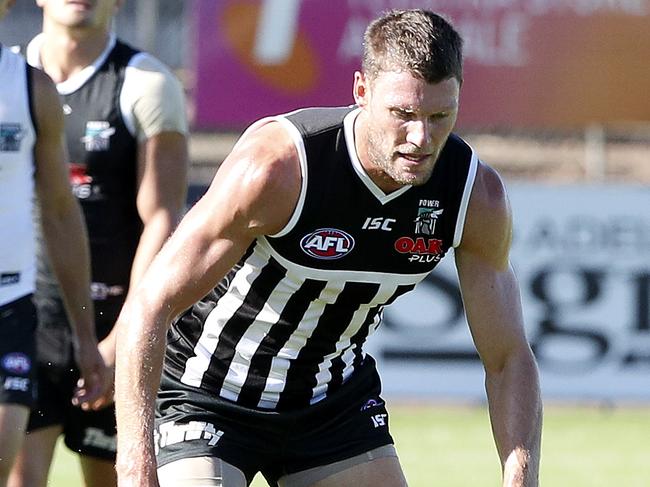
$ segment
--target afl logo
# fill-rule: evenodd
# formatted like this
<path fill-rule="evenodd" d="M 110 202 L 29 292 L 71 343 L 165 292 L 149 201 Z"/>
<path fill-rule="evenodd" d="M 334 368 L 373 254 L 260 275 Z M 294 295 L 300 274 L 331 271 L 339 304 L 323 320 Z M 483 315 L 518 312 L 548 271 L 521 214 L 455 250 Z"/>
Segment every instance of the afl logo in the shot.
<path fill-rule="evenodd" d="M 341 258 L 350 252 L 354 246 L 354 240 L 352 236 L 340 230 L 331 228 L 323 228 L 315 231 L 303 237 L 300 243 L 302 250 L 307 254 L 318 259 L 331 260 Z"/>
<path fill-rule="evenodd" d="M 15 352 L 17 353 L 10 353 L 4 356 L 1 362 L 3 368 L 7 371 L 12 373 L 23 374 L 27 373 L 31 367 L 31 362 L 28 356 L 22 353 Z"/>

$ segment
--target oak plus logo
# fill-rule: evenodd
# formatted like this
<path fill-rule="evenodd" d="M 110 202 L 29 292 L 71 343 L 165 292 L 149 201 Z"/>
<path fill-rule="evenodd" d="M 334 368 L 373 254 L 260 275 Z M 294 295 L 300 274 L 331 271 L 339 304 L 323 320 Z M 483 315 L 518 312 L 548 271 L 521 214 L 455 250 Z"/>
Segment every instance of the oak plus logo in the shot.
<path fill-rule="evenodd" d="M 414 237 L 404 236 L 400 237 L 395 243 L 394 247 L 397 252 L 408 256 L 408 261 L 418 263 L 432 263 L 440 261 L 444 254 L 443 243 L 442 239 L 432 238 L 426 238 L 434 235 L 438 218 L 443 214 L 444 210 L 439 208 L 440 204 L 439 200 L 420 200 L 417 216 L 414 221 L 415 225 L 414 233 L 421 236 Z"/>
<path fill-rule="evenodd" d="M 300 242 L 300 246 L 306 254 L 318 259 L 327 260 L 338 259 L 348 254 L 353 248 L 355 243 L 353 237 L 347 233 L 341 230 L 330 228 L 321 228 L 303 237 Z"/>
<path fill-rule="evenodd" d="M 399 238 L 395 243 L 394 247 L 397 252 L 408 256 L 409 262 L 424 263 L 430 263 L 440 261 L 443 255 L 443 241 L 438 239 L 418 237 L 414 239 L 410 237 L 405 236 Z"/>

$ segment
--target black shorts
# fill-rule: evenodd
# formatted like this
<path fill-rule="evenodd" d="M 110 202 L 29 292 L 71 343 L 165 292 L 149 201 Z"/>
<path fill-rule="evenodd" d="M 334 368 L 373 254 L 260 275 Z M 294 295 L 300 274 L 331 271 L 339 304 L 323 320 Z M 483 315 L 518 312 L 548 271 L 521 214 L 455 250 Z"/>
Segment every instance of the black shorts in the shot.
<path fill-rule="evenodd" d="M 62 367 L 76 366 L 73 353 L 73 333 L 69 323 L 66 311 L 61 298 L 48 294 L 38 288 L 34 296 L 34 303 L 37 310 L 38 322 L 36 337 L 38 361 L 42 364 L 49 364 Z M 109 300 L 93 302 L 95 315 L 96 334 L 99 341 L 108 335 L 112 329 L 123 304 L 122 297 Z"/>
<path fill-rule="evenodd" d="M 52 426 L 62 426 L 64 441 L 67 447 L 80 454 L 100 459 L 114 461 L 116 453 L 116 427 L 114 407 L 110 406 L 99 411 L 84 411 L 70 403 L 79 377 L 72 350 L 72 336 L 63 305 L 59 299 L 38 295 L 35 300 L 39 316 L 37 335 L 38 363 L 36 371 L 37 402 L 32 408 L 27 430 L 32 431 Z M 119 306 L 109 312 L 101 311 L 101 319 L 113 323 L 119 312 Z"/>
<path fill-rule="evenodd" d="M 116 451 L 116 426 L 114 406 L 110 406 L 97 411 L 84 411 L 79 407 L 72 405 L 71 400 L 79 375 L 76 369 L 64 368 L 39 364 L 37 370 L 39 396 L 31 411 L 27 431 L 30 432 L 50 426 L 62 426 L 64 442 L 69 449 L 82 455 L 105 460 L 115 461 Z"/>
<path fill-rule="evenodd" d="M 0 306 L 0 404 L 18 404 L 31 407 L 35 400 L 35 342 L 36 314 L 31 295 L 27 295 L 10 303 Z"/>
<path fill-rule="evenodd" d="M 343 460 L 388 444 L 393 444 L 388 425 L 388 415 L 383 400 L 380 396 L 381 384 L 373 359 L 368 356 L 363 366 L 333 395 L 305 409 L 287 412 L 278 412 L 243 408 L 229 401 L 211 396 L 206 391 L 188 386 L 164 373 L 157 401 L 155 440 L 158 467 L 183 458 L 206 456 L 219 458 L 240 469 L 249 481 L 260 471 L 271 485 L 275 485 L 278 479 L 285 475 Z"/>

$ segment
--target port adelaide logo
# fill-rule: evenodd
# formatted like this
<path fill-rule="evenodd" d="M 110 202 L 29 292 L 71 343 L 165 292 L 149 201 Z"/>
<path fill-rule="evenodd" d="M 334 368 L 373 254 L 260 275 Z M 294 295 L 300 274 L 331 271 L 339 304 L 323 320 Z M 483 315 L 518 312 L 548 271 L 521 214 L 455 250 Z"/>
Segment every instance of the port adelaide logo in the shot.
<path fill-rule="evenodd" d="M 325 260 L 332 260 L 341 258 L 348 254 L 354 247 L 355 242 L 352 236 L 341 230 L 330 228 L 321 228 L 305 236 L 300 240 L 300 245 L 303 251 L 308 255 L 315 258 Z"/>
<path fill-rule="evenodd" d="M 25 132 L 20 123 L 0 123 L 0 152 L 18 152 L 21 148 L 21 142 L 25 135 Z"/>
<path fill-rule="evenodd" d="M 409 262 L 424 263 L 438 262 L 442 258 L 443 252 L 443 241 L 436 238 L 431 238 L 434 234 L 438 218 L 443 214 L 444 209 L 438 209 L 440 203 L 436 200 L 421 200 L 418 210 L 417 216 L 414 221 L 415 225 L 414 232 L 416 236 L 414 238 L 406 236 L 400 237 L 395 243 L 395 250 L 401 254 L 407 255 Z"/>
<path fill-rule="evenodd" d="M 88 121 L 86 125 L 85 134 L 81 139 L 86 151 L 92 152 L 105 151 L 109 150 L 110 146 L 110 137 L 115 134 L 116 129 L 110 126 L 110 123 L 106 121 Z"/>

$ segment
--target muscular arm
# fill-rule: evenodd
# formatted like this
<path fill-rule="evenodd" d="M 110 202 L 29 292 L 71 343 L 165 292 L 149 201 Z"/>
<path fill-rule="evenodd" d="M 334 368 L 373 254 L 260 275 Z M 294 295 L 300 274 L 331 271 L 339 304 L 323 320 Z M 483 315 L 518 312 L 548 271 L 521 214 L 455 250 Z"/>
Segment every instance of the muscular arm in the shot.
<path fill-rule="evenodd" d="M 137 197 L 137 209 L 144 226 L 132 267 L 130 287 L 135 287 L 155 255 L 172 232 L 183 213 L 187 184 L 188 153 L 186 136 L 177 132 L 162 132 L 148 139 L 140 145 L 139 156 L 139 187 Z"/>
<path fill-rule="evenodd" d="M 136 205 L 143 227 L 131 270 L 129 289 L 134 289 L 156 254 L 170 235 L 182 214 L 186 197 L 188 162 L 187 131 L 184 97 L 181 85 L 162 63 L 148 55 L 135 57 L 141 61 L 128 67 L 121 98 L 121 105 L 132 119 L 138 142 L 138 186 Z M 115 364 L 115 349 L 116 331 L 114 327 L 110 334 L 101 341 L 100 348 L 107 364 L 111 367 Z M 101 407 L 113 401 L 113 397 L 110 392 L 93 406 Z"/>
<path fill-rule="evenodd" d="M 462 243 L 456 251 L 456 261 L 465 308 L 472 335 L 486 372 L 486 387 L 493 433 L 502 466 L 504 487 L 530 487 L 538 485 L 538 476 L 541 434 L 542 408 L 537 368 L 533 355 L 525 337 L 518 284 L 509 261 L 512 226 L 510 210 L 504 188 L 497 174 L 485 166 L 480 165 L 470 203 Z"/>
<path fill-rule="evenodd" d="M 151 264 L 135 290 L 129 296 L 118 321 L 116 380 L 116 402 L 118 429 L 118 477 L 120 486 L 157 486 L 153 441 L 153 403 L 159 383 L 165 344 L 165 334 L 172 318 L 206 294 L 233 267 L 257 235 L 276 233 L 287 223 L 297 200 L 300 187 L 300 173 L 296 152 L 286 132 L 276 122 L 259 128 L 238 145 L 222 165 L 206 195 L 188 212 L 177 229 Z"/>
<path fill-rule="evenodd" d="M 160 62 L 148 55 L 135 57 L 140 61 L 128 66 L 121 101 L 130 106 L 139 143 L 138 154 L 138 178 L 137 209 L 144 226 L 130 275 L 130 288 L 135 287 L 154 257 L 173 230 L 183 212 L 187 186 L 188 157 L 186 109 L 182 86 L 175 76 Z"/>
<path fill-rule="evenodd" d="M 188 158 L 186 136 L 177 132 L 162 132 L 144 141 L 139 145 L 138 172 L 139 183 L 136 203 L 139 215 L 143 223 L 143 229 L 132 266 L 130 280 L 130 290 L 134 289 L 155 256 L 171 233 L 182 214 L 186 194 Z M 110 334 L 101 342 L 100 347 L 106 363 L 110 366 L 114 365 L 116 332 L 115 326 Z M 104 406 L 112 400 L 110 392 L 94 406 L 98 408 Z"/>
<path fill-rule="evenodd" d="M 55 88 L 47 76 L 40 71 L 32 69 L 33 83 L 34 109 L 38 134 L 34 152 L 36 164 L 36 190 L 40 204 L 42 230 L 51 265 L 60 284 L 67 313 L 76 338 L 75 343 L 76 358 L 85 385 L 77 399 L 82 402 L 90 401 L 102 394 L 104 366 L 98 351 L 94 323 L 93 305 L 89 295 L 90 285 L 90 267 L 87 234 L 80 207 L 71 192 L 67 176 L 65 147 L 63 136 L 63 114 Z"/>

